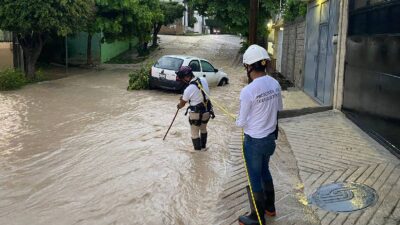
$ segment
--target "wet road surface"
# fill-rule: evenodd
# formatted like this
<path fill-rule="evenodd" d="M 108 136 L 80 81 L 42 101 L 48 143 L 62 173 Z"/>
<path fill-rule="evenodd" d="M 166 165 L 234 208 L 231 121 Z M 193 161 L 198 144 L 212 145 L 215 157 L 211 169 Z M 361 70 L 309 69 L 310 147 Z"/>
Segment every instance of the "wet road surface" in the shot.
<path fill-rule="evenodd" d="M 78 71 L 74 76 L 27 86 L 21 90 L 0 93 L 0 224 L 149 224 L 206 224 L 211 222 L 217 213 L 215 209 L 217 198 L 222 190 L 222 183 L 226 173 L 228 135 L 235 124 L 217 108 L 217 118 L 209 123 L 209 151 L 193 154 L 187 118 L 181 110 L 166 140 L 162 139 L 176 111 L 179 94 L 157 90 L 127 91 L 129 69 L 109 69 L 94 71 Z M 154 60 L 164 54 L 186 54 L 205 58 L 229 74 L 231 84 L 223 87 L 212 87 L 210 93 L 233 113 L 237 110 L 239 92 L 244 83 L 244 73 L 232 67 L 241 43 L 237 36 L 199 36 L 191 37 L 161 36 L 161 50 L 153 55 Z"/>

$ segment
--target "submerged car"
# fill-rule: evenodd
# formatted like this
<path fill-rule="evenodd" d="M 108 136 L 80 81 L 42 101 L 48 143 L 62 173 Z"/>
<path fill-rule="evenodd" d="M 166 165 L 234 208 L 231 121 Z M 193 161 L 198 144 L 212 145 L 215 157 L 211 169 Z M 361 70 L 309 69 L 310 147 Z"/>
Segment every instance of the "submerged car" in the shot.
<path fill-rule="evenodd" d="M 211 86 L 221 86 L 225 85 L 229 83 L 229 79 L 226 73 L 222 71 L 217 69 L 209 62 L 207 60 L 191 56 L 179 55 L 167 55 L 160 58 L 151 68 L 150 76 L 149 81 L 150 88 L 158 88 L 170 90 L 183 91 L 186 86 L 188 85 L 181 81 L 180 81 L 176 73 L 181 66 L 191 66 L 193 73 L 196 77 L 205 77 L 210 87 Z"/>

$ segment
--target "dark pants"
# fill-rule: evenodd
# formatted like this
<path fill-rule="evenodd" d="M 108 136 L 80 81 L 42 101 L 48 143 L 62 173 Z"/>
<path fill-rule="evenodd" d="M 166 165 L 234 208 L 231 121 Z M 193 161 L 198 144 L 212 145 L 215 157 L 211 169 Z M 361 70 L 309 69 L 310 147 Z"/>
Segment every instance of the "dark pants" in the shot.
<path fill-rule="evenodd" d="M 276 145 L 275 142 L 275 134 L 273 133 L 266 137 L 258 139 L 259 138 L 253 138 L 246 134 L 244 138 L 244 153 L 247 165 L 250 180 L 253 192 L 263 192 L 262 184 L 272 180 L 271 174 L 269 170 L 269 161 L 275 150 Z"/>

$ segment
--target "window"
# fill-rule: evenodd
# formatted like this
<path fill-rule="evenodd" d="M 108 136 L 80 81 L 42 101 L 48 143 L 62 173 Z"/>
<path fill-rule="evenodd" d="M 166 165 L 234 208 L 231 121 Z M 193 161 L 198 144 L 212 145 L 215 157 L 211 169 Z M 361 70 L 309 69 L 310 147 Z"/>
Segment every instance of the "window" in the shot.
<path fill-rule="evenodd" d="M 193 72 L 200 72 L 200 65 L 198 60 L 194 60 L 189 63 L 189 67 L 191 67 Z"/>
<path fill-rule="evenodd" d="M 201 63 L 203 70 L 203 72 L 215 72 L 214 68 L 211 64 L 207 62 L 202 60 Z"/>
<path fill-rule="evenodd" d="M 154 66 L 157 68 L 165 69 L 170 70 L 178 71 L 181 66 L 183 62 L 183 60 L 178 58 L 168 57 L 163 57 L 159 59 Z"/>

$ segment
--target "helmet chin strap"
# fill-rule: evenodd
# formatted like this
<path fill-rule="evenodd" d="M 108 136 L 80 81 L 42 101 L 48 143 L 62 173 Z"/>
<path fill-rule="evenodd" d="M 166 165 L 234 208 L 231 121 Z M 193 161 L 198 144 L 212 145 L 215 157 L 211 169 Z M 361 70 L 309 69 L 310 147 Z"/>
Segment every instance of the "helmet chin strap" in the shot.
<path fill-rule="evenodd" d="M 187 76 L 185 76 L 183 80 L 184 83 L 189 84 L 190 82 L 190 81 L 186 81 L 185 77 Z M 194 77 L 195 76 L 190 76 L 190 80 Z"/>
<path fill-rule="evenodd" d="M 254 69 L 252 68 L 248 69 L 248 67 L 246 67 L 247 74 L 248 80 L 249 85 L 253 80 L 250 75 L 251 73 Z"/>

